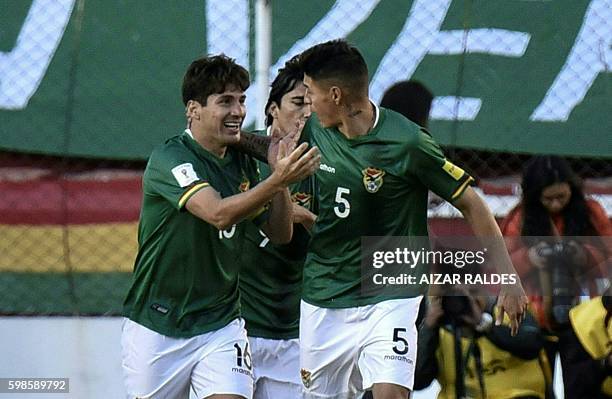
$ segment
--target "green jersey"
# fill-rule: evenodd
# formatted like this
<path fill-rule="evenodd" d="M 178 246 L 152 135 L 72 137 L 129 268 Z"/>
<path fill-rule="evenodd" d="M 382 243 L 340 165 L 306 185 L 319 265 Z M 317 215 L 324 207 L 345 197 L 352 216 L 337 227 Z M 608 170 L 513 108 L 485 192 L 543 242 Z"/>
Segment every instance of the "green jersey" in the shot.
<path fill-rule="evenodd" d="M 301 224 L 294 224 L 293 238 L 288 245 L 272 245 L 266 235 L 252 223 L 246 226 L 245 239 L 241 260 L 240 289 L 242 310 L 249 336 L 273 339 L 288 339 L 297 338 L 299 334 L 300 301 L 302 292 L 303 265 L 310 235 Z M 289 187 L 292 201 L 316 213 L 314 198 L 315 188 L 315 178 L 311 177 Z M 271 172 L 268 164 L 258 163 L 262 178 L 269 176 Z M 263 132 L 255 132 L 259 134 L 266 134 Z"/>
<path fill-rule="evenodd" d="M 189 130 L 183 134 L 173 137 L 154 150 L 148 162 L 143 179 L 143 200 L 138 233 L 139 248 L 134 270 L 133 282 L 124 304 L 124 315 L 134 321 L 163 335 L 175 337 L 190 337 L 221 328 L 240 315 L 238 280 L 240 248 L 246 222 L 235 225 L 227 230 L 221 231 L 185 210 L 185 205 L 189 198 L 204 187 L 212 186 L 224 198 L 246 190 L 258 181 L 257 167 L 252 159 L 228 147 L 224 158 L 219 158 L 201 147 L 192 137 Z"/>
<path fill-rule="evenodd" d="M 303 300 L 316 306 L 333 308 L 352 307 L 375 303 L 391 298 L 378 296 L 364 296 L 361 292 L 361 236 L 427 236 L 427 207 L 428 189 L 451 202 L 460 195 L 473 179 L 465 172 L 445 159 L 439 147 L 427 132 L 398 113 L 382 108 L 376 108 L 376 120 L 373 128 L 368 134 L 352 139 L 347 138 L 335 128 L 322 128 L 315 114 L 310 118 L 304 129 L 303 135 L 314 145 L 318 146 L 322 157 L 320 169 L 317 173 L 319 213 L 313 231 L 304 271 Z M 421 294 L 422 289 L 411 293 L 415 295 Z"/>

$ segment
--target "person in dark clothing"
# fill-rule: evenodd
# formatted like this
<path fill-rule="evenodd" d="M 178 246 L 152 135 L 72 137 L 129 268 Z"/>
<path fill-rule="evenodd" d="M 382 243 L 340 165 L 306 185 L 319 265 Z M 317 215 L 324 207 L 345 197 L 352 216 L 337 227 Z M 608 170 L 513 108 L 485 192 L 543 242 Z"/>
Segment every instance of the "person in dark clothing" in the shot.
<path fill-rule="evenodd" d="M 403 115 L 413 122 L 425 128 L 428 128 L 429 115 L 433 100 L 433 93 L 422 83 L 415 80 L 410 80 L 399 82 L 390 87 L 384 94 L 380 106 L 391 109 Z"/>
<path fill-rule="evenodd" d="M 417 363 L 415 381 L 415 389 L 423 389 L 430 385 L 434 378 L 442 385 L 438 399 L 454 399 L 464 397 L 483 399 L 489 398 L 502 399 L 544 399 L 549 397 L 551 376 L 549 367 L 543 352 L 543 337 L 534 318 L 529 314 L 520 327 L 517 336 L 512 337 L 507 325 L 493 326 L 495 298 L 464 296 L 432 297 L 424 322 L 419 330 Z"/>
<path fill-rule="evenodd" d="M 567 341 L 569 349 L 566 353 L 566 367 L 568 372 L 564 374 L 564 381 L 566 397 L 573 399 L 607 399 L 612 398 L 612 298 L 612 289 L 608 289 L 604 296 L 594 298 L 577 306 L 570 311 L 570 317 L 572 328 L 563 338 Z"/>

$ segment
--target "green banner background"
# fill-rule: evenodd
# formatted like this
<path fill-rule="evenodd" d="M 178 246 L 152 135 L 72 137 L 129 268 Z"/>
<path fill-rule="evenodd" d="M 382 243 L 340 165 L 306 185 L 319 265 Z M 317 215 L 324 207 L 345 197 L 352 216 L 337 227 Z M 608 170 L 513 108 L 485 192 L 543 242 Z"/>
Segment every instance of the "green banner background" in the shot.
<path fill-rule="evenodd" d="M 40 84 L 23 110 L 0 109 L 0 149 L 36 153 L 118 159 L 146 159 L 155 145 L 183 129 L 184 113 L 180 97 L 180 85 L 183 73 L 190 61 L 206 52 L 206 3 L 202 0 L 186 0 L 178 2 L 106 0 L 84 2 L 82 29 L 78 29 L 78 13 L 76 4 L 65 32 Z M 580 30 L 590 0 L 558 0 L 551 2 L 492 0 L 472 1 L 464 0 L 451 3 L 439 30 L 494 28 L 531 34 L 526 51 L 521 57 L 507 57 L 478 53 L 451 55 L 426 54 L 412 76 L 398 76 L 397 80 L 411 78 L 421 80 L 438 96 L 459 96 L 481 98 L 482 106 L 474 121 L 450 121 L 432 120 L 430 128 L 441 144 L 468 148 L 533 153 L 553 153 L 582 156 L 612 157 L 611 87 L 609 70 L 598 75 L 581 103 L 574 107 L 567 122 L 530 122 L 530 116 L 541 102 L 566 62 Z M 404 0 L 382 0 L 364 22 L 347 36 L 361 49 L 368 62 L 372 76 L 410 14 L 413 2 Z M 336 2 L 328 0 L 313 2 L 285 0 L 273 2 L 273 60 L 277 60 L 299 39 L 305 36 Z M 16 46 L 16 40 L 30 6 L 29 2 L 6 2 L 1 8 L 0 51 L 8 53 Z M 74 86 L 74 101 L 70 98 L 71 82 Z M 601 18 L 600 24 L 609 25 L 612 21 Z M 3 85 L 12 84 L 0 76 Z M 251 71 L 254 56 L 250 51 Z M 251 108 L 250 113 L 261 112 Z"/>

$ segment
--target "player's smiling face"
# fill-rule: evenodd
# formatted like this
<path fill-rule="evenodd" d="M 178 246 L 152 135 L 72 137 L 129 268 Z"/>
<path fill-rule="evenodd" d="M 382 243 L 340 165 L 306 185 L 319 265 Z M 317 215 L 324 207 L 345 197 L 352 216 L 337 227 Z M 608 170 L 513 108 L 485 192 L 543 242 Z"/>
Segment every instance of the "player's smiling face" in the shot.
<path fill-rule="evenodd" d="M 325 84 L 315 81 L 307 75 L 304 75 L 304 86 L 306 87 L 305 100 L 311 104 L 311 112 L 316 113 L 321 125 L 326 128 L 335 126 L 339 124 L 339 119 L 337 113 L 337 108 L 332 99 L 331 90 Z"/>
<path fill-rule="evenodd" d="M 206 106 L 199 106 L 199 120 L 191 121 L 198 124 L 206 140 L 215 146 L 224 146 L 235 143 L 239 141 L 241 126 L 246 114 L 246 108 L 245 103 L 246 97 L 245 92 L 234 86 L 230 85 L 221 93 L 212 94 L 208 96 Z"/>

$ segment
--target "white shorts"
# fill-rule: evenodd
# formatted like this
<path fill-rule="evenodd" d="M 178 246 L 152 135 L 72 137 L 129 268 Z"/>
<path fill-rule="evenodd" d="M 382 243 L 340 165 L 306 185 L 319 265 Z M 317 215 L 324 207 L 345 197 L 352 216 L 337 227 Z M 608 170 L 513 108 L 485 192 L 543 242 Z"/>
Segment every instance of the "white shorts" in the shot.
<path fill-rule="evenodd" d="M 121 341 L 122 347 L 122 365 L 128 398 L 170 398 L 174 399 L 189 398 L 190 386 L 199 399 L 215 394 L 233 394 L 252 399 L 253 382 L 251 357 L 243 319 L 236 319 L 220 329 L 190 338 L 176 338 L 164 336 L 130 320 L 124 319 Z"/>
<path fill-rule="evenodd" d="M 302 382 L 305 388 L 305 398 L 319 398 L 338 399 L 353 398 L 376 383 L 390 383 L 402 386 L 412 390 L 416 363 L 417 330 L 415 324 L 422 296 L 414 298 L 400 299 L 384 301 L 376 304 L 352 308 L 320 308 L 301 301 L 300 336 L 300 362 Z"/>
<path fill-rule="evenodd" d="M 253 399 L 276 399 L 283 398 L 298 399 L 302 397 L 302 386 L 300 378 L 299 349 L 299 339 L 284 340 L 270 339 L 255 337 L 249 337 L 253 362 L 253 369 L 255 384 Z"/>

